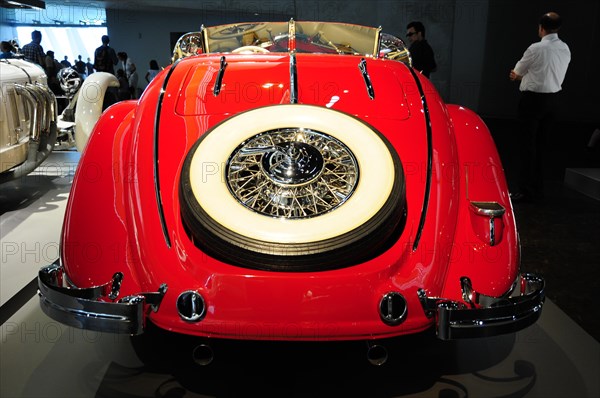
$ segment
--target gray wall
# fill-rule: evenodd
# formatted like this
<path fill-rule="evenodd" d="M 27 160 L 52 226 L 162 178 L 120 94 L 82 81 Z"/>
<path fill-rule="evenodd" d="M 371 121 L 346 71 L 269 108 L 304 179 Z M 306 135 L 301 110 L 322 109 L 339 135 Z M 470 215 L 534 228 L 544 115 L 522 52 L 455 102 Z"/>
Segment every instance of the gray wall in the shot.
<path fill-rule="evenodd" d="M 533 1 L 505 0 L 503 1 L 490 1 L 487 29 L 483 68 L 484 72 L 482 83 L 479 112 L 485 115 L 504 117 L 514 117 L 516 113 L 516 104 L 519 97 L 518 84 L 509 81 L 507 76 L 528 46 L 539 39 L 537 35 L 537 26 L 540 16 L 546 11 L 557 11 L 563 19 L 563 26 L 559 32 L 559 37 L 569 45 L 572 57 L 563 86 L 561 119 L 596 124 L 600 126 L 600 42 L 600 1 L 582 0 L 560 1 L 539 0 Z"/>
<path fill-rule="evenodd" d="M 149 12 L 136 9 L 120 9 L 116 10 L 107 10 L 107 19 L 108 33 L 111 39 L 110 45 L 118 52 L 126 51 L 136 64 L 140 80 L 139 86 L 144 88 L 145 82 L 144 77 L 148 68 L 150 59 L 156 59 L 161 67 L 170 64 L 172 49 L 170 32 L 185 32 L 200 31 L 202 24 L 209 26 L 232 22 L 263 20 L 288 20 L 291 16 L 275 14 L 259 16 L 242 12 L 219 12 L 196 10 L 191 10 L 187 12 Z"/>
<path fill-rule="evenodd" d="M 406 40 L 406 25 L 413 20 L 422 21 L 426 28 L 426 38 L 434 50 L 439 69 L 431 75 L 431 79 L 444 98 L 449 99 L 451 82 L 454 24 L 456 5 L 459 1 L 436 0 L 424 1 L 403 1 L 381 0 L 367 1 L 363 0 L 327 1 L 311 0 L 313 1 L 298 1 L 298 20 L 313 20 L 338 21 L 382 27 L 384 32 L 389 33 Z"/>
<path fill-rule="evenodd" d="M 254 4 L 259 15 L 247 12 L 249 5 L 243 10 L 224 11 L 192 10 L 177 12 L 148 12 L 136 8 L 133 1 L 129 9 L 107 10 L 107 23 L 112 46 L 118 51 L 127 51 L 137 64 L 142 82 L 150 59 L 157 59 L 162 66 L 168 64 L 171 55 L 170 32 L 198 31 L 203 23 L 208 26 L 221 23 L 264 20 L 312 20 L 339 21 L 383 27 L 383 31 L 405 38 L 406 24 L 412 20 L 421 20 L 427 28 L 427 38 L 435 52 L 439 70 L 432 75 L 432 80 L 446 101 L 468 106 L 484 116 L 515 118 L 519 93 L 517 84 L 508 80 L 508 73 L 527 47 L 537 40 L 537 25 L 540 15 L 553 9 L 564 17 L 564 24 L 559 36 L 571 47 L 572 60 L 564 85 L 563 118 L 567 119 L 600 124 L 600 61 L 600 2 L 584 0 L 527 0 L 432 0 L 426 1 L 368 0 L 265 0 Z"/>
<path fill-rule="evenodd" d="M 434 0 L 430 1 L 364 0 L 297 0 L 296 5 L 286 0 L 282 0 L 283 7 L 268 7 L 278 2 L 261 3 L 265 10 L 257 15 L 243 11 L 218 12 L 205 10 L 190 10 L 186 12 L 147 12 L 135 8 L 134 3 L 130 9 L 107 10 L 107 24 L 112 46 L 118 51 L 126 51 L 137 64 L 142 81 L 150 59 L 157 59 L 161 65 L 166 65 L 170 58 L 170 32 L 198 31 L 203 23 L 207 26 L 223 23 L 264 20 L 275 21 L 285 21 L 290 19 L 305 20 L 339 21 L 374 26 L 382 26 L 383 31 L 405 39 L 406 25 L 413 20 L 421 20 L 427 28 L 427 38 L 434 49 L 439 70 L 432 75 L 432 80 L 444 98 L 451 100 L 451 85 L 461 84 L 465 77 L 458 76 L 458 83 L 452 81 L 453 59 L 453 39 L 456 31 L 455 12 L 459 3 L 460 18 L 464 18 L 464 1 Z M 471 100 L 468 105 L 476 107 L 476 100 Z M 484 51 L 482 42 L 478 52 Z M 478 2 L 485 5 L 488 1 Z M 477 21 L 486 21 L 478 17 Z M 469 84 L 473 85 L 470 76 Z M 457 92 L 465 91 L 459 88 Z"/>

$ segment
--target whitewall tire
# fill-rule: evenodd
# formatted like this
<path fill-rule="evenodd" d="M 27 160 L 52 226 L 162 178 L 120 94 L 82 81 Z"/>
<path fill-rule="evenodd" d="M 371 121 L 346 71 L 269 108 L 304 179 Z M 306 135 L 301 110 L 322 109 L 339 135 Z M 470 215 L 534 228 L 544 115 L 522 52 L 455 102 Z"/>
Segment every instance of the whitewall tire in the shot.
<path fill-rule="evenodd" d="M 259 269 L 294 270 L 328 269 L 350 265 L 381 252 L 401 227 L 404 214 L 404 178 L 401 163 L 393 147 L 381 134 L 357 118 L 335 110 L 314 106 L 290 104 L 264 107 L 241 113 L 224 121 L 203 135 L 188 153 L 181 172 L 180 199 L 183 221 L 196 245 L 209 254 L 230 263 Z"/>

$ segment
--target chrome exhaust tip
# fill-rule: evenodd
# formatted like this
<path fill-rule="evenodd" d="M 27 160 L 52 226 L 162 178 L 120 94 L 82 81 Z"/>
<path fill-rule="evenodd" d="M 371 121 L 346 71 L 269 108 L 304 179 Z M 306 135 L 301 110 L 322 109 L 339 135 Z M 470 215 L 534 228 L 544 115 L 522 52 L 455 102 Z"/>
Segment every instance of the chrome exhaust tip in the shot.
<path fill-rule="evenodd" d="M 195 363 L 201 366 L 206 366 L 213 362 L 214 357 L 214 353 L 212 347 L 207 344 L 201 344 L 197 346 L 192 350 L 192 357 Z"/>
<path fill-rule="evenodd" d="M 386 347 L 381 345 L 374 344 L 369 346 L 367 350 L 367 358 L 370 363 L 375 366 L 380 366 L 387 362 L 388 356 L 388 352 Z"/>
<path fill-rule="evenodd" d="M 186 321 L 193 322 L 197 322 L 203 319 L 206 311 L 206 307 L 205 302 L 203 298 L 198 292 L 189 290 L 191 291 L 185 291 L 180 294 L 177 300 L 176 306 L 180 317 Z"/>
<path fill-rule="evenodd" d="M 379 303 L 379 311 L 380 317 L 384 323 L 393 326 L 398 325 L 406 319 L 407 315 L 407 302 L 403 295 L 397 292 L 389 292 L 384 294 Z"/>

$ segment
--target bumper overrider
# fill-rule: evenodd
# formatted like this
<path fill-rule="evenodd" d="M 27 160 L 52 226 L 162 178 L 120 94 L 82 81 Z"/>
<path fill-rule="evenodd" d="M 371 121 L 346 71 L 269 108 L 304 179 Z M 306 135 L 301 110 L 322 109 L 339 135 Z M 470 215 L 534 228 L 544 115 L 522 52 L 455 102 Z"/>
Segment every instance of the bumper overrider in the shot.
<path fill-rule="evenodd" d="M 480 337 L 485 337 L 514 332 L 525 328 L 536 322 L 540 315 L 545 297 L 545 280 L 539 276 L 529 273 L 524 273 L 519 275 L 508 292 L 501 297 L 486 296 L 475 291 L 468 276 L 460 278 L 462 292 L 464 303 L 440 298 L 427 297 L 426 293 L 422 288 L 418 292 L 419 298 L 427 317 L 435 317 L 438 338 L 445 340 Z"/>
<path fill-rule="evenodd" d="M 157 291 L 135 294 L 117 300 L 123 275 L 116 272 L 110 281 L 102 285 L 89 288 L 76 288 L 69 280 L 62 266 L 57 262 L 39 270 L 38 279 L 40 302 L 43 311 L 52 318 L 70 326 L 104 332 L 123 333 L 134 335 L 143 333 L 146 315 L 151 311 L 157 311 L 167 290 L 166 284 L 161 285 Z M 438 339 L 446 340 L 490 336 L 518 331 L 536 322 L 540 315 L 545 297 L 545 281 L 537 275 L 526 273 L 519 275 L 509 291 L 501 297 L 491 297 L 478 293 L 473 289 L 469 278 L 463 276 L 460 281 L 463 297 L 461 302 L 428 296 L 423 288 L 418 290 L 418 296 L 426 316 L 435 319 Z"/>
<path fill-rule="evenodd" d="M 167 288 L 166 284 L 161 285 L 157 292 L 148 292 L 127 296 L 117 300 L 123 276 L 122 273 L 115 273 L 110 281 L 102 285 L 88 288 L 76 288 L 69 281 L 64 269 L 58 261 L 39 270 L 38 277 L 40 303 L 42 310 L 50 317 L 69 326 L 103 332 L 121 333 L 134 335 L 143 333 L 146 315 L 150 311 L 157 311 Z"/>

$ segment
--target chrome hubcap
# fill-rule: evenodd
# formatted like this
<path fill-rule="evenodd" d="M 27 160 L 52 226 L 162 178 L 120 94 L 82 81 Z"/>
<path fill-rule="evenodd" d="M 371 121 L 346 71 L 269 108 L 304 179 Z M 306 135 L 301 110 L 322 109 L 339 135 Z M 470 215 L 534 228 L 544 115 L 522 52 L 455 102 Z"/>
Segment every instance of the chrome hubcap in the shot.
<path fill-rule="evenodd" d="M 229 190 L 238 201 L 249 209 L 268 216 L 292 218 L 306 218 L 315 216 L 331 211 L 343 203 L 352 195 L 358 181 L 358 164 L 353 154 L 342 142 L 326 134 L 314 130 L 295 128 L 284 128 L 265 132 L 252 137 L 235 150 L 228 160 L 226 173 Z"/>
<path fill-rule="evenodd" d="M 313 146 L 300 142 L 286 142 L 267 151 L 262 157 L 262 166 L 263 170 L 272 181 L 279 184 L 295 185 L 302 184 L 312 181 L 320 175 L 324 164 L 324 159 L 318 149 Z"/>

